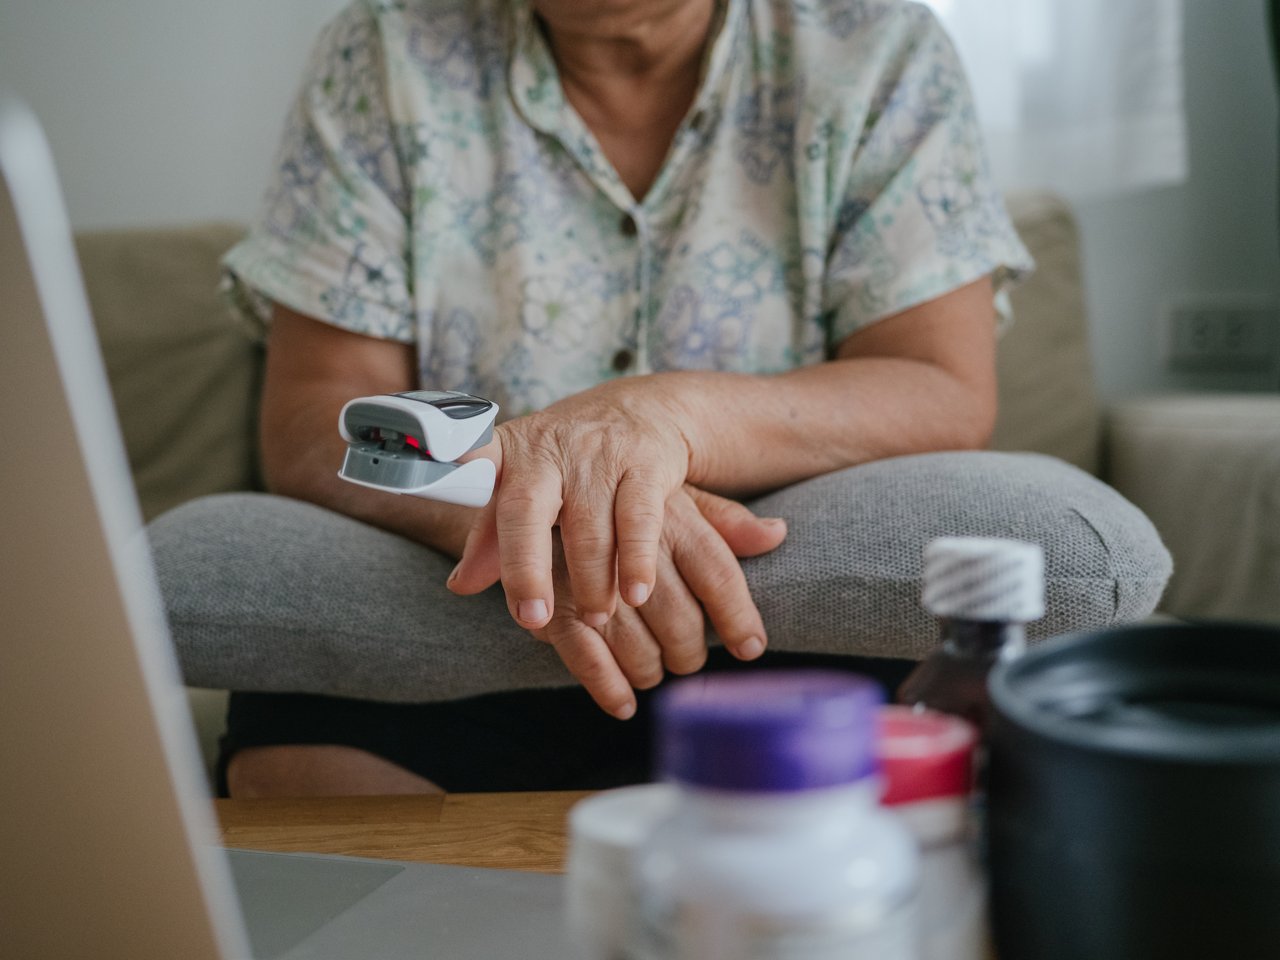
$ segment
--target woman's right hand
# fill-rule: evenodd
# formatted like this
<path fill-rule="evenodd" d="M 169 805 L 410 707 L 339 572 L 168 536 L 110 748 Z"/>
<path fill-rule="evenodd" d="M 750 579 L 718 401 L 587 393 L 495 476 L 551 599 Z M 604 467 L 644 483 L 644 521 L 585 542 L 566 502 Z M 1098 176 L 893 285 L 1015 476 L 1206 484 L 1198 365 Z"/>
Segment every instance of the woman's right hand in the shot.
<path fill-rule="evenodd" d="M 553 617 L 544 627 L 531 631 L 535 637 L 554 646 L 568 668 L 606 712 L 626 720 L 635 710 L 634 690 L 655 687 L 666 673 L 691 674 L 703 666 L 707 658 L 706 629 L 707 620 L 729 650 L 742 659 L 753 659 L 764 652 L 768 636 L 748 589 L 738 558 L 760 555 L 776 548 L 787 535 L 784 521 L 758 518 L 740 503 L 685 485 L 668 498 L 658 560 L 658 576 L 652 596 L 637 609 L 620 603 L 614 616 L 598 630 L 584 623 L 574 605 L 562 552 L 556 547 L 553 566 L 556 599 Z"/>

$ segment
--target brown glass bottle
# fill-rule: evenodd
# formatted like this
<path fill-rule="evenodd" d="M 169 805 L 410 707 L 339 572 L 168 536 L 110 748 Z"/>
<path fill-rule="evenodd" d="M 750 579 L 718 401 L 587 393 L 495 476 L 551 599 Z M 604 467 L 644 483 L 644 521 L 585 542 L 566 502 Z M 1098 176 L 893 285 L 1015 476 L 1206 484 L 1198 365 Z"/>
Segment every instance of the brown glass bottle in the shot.
<path fill-rule="evenodd" d="M 989 724 L 990 702 L 987 690 L 988 675 L 997 662 L 1018 655 L 1025 647 L 1025 632 L 1022 624 L 945 618 L 941 622 L 941 641 L 937 651 L 918 666 L 899 687 L 897 697 L 899 702 L 959 716 L 969 721 L 985 734 Z"/>
<path fill-rule="evenodd" d="M 1025 646 L 1024 624 L 1043 615 L 1044 592 L 1043 553 L 1038 545 L 1001 538 L 938 538 L 925 547 L 922 605 L 939 619 L 941 632 L 939 647 L 910 674 L 897 691 L 898 702 L 961 716 L 986 733 L 991 710 L 986 679 L 997 662 L 1020 655 Z"/>

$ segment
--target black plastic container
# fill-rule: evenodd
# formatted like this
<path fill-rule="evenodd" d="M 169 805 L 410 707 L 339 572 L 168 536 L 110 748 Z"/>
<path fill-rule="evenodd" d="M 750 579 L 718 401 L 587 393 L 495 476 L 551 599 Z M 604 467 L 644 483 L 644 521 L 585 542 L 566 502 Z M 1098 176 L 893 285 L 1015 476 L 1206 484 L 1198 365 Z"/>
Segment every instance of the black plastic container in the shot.
<path fill-rule="evenodd" d="M 989 860 L 993 930 L 1000 960 L 1217 960 L 1277 960 L 1280 956 L 1280 629 L 1228 624 L 1131 626 L 1059 638 L 995 669 L 989 682 L 994 711 L 988 786 Z"/>

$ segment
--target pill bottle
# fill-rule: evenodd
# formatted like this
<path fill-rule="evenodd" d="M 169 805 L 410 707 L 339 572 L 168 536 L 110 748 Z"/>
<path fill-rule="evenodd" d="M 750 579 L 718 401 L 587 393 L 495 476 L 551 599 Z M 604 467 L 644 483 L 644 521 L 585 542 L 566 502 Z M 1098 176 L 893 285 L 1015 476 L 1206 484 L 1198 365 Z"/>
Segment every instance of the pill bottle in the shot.
<path fill-rule="evenodd" d="M 1000 538 L 948 537 L 933 540 L 925 547 L 922 605 L 940 621 L 940 642 L 935 652 L 910 674 L 896 693 L 899 702 L 961 716 L 984 732 L 988 729 L 991 710 L 986 681 L 993 665 L 1019 656 L 1025 649 L 1025 624 L 1044 616 L 1044 563 L 1042 549 L 1036 544 Z"/>
<path fill-rule="evenodd" d="M 655 824 L 670 814 L 678 791 L 672 784 L 656 783 L 623 787 L 600 792 L 577 802 L 569 812 L 569 845 L 566 873 L 566 924 L 577 960 L 617 960 L 622 954 L 626 935 L 632 924 L 635 899 L 635 855 L 648 838 Z"/>
<path fill-rule="evenodd" d="M 680 788 L 672 816 L 658 825 L 638 859 L 638 909 L 626 956 L 639 960 L 829 960 L 866 957 L 881 960 L 916 960 L 917 848 L 905 827 L 881 807 L 876 755 L 876 714 L 884 695 L 873 681 L 850 674 L 815 671 L 752 672 L 685 679 L 671 686 L 658 697 L 656 737 L 660 774 Z"/>
<path fill-rule="evenodd" d="M 985 884 L 975 851 L 975 826 L 970 808 L 977 730 L 959 717 L 892 704 L 880 710 L 878 750 L 884 786 L 882 802 L 908 828 L 920 847 L 919 926 L 921 960 L 980 960 L 988 955 Z"/>

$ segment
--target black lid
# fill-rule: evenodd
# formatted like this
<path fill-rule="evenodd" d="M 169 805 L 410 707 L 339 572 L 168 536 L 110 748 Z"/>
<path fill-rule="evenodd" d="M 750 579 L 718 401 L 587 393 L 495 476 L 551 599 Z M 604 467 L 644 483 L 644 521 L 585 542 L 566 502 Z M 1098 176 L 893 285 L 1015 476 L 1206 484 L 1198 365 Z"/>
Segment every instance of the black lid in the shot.
<path fill-rule="evenodd" d="M 997 715 L 1026 731 L 1052 741 L 1094 752 L 1153 759 L 1231 764 L 1280 764 L 1280 628 L 1236 623 L 1175 623 L 1127 626 L 1065 636 L 1036 647 L 1018 659 L 997 666 L 989 679 L 991 698 Z"/>

